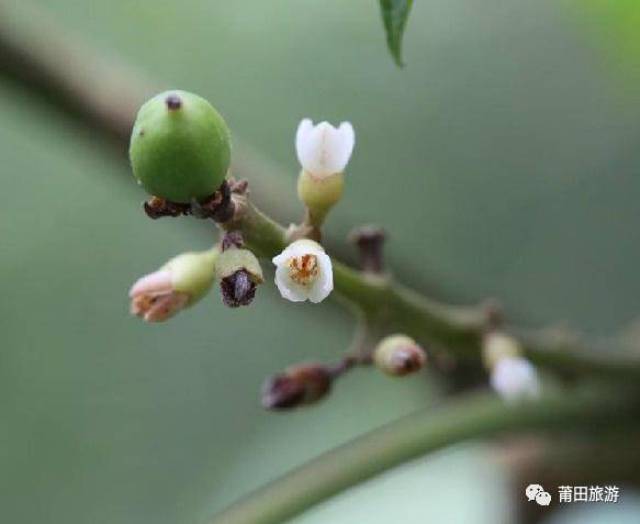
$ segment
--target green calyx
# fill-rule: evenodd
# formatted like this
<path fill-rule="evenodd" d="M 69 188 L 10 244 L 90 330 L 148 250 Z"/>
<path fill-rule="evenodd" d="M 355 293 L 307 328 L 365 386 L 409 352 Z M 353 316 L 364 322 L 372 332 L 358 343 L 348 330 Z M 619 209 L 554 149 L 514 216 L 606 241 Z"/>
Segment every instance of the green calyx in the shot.
<path fill-rule="evenodd" d="M 483 342 L 482 360 L 484 365 L 487 370 L 491 370 L 497 362 L 505 358 L 517 357 L 522 356 L 522 349 L 516 339 L 511 336 L 501 332 L 496 331 L 485 335 Z"/>
<path fill-rule="evenodd" d="M 215 248 L 208 251 L 200 252 L 188 252 L 180 254 L 167 262 L 163 267 L 171 272 L 172 283 L 174 290 L 189 295 L 189 305 L 193 304 L 202 298 L 210 289 L 214 281 L 216 273 L 216 262 L 220 254 L 218 249 Z"/>
<path fill-rule="evenodd" d="M 218 257 L 216 263 L 216 277 L 220 280 L 229 277 L 240 270 L 245 270 L 249 274 L 251 279 L 254 283 L 259 284 L 263 282 L 263 274 L 258 260 L 252 252 L 246 249 L 238 248 L 230 248 L 221 253 Z"/>
<path fill-rule="evenodd" d="M 148 193 L 178 203 L 188 203 L 193 200 L 202 200 L 214 193 L 223 182 L 230 164 L 230 133 L 224 120 L 207 100 L 186 91 L 174 90 L 158 94 L 143 105 L 139 111 L 132 131 L 129 153 L 134 175 Z"/>
<path fill-rule="evenodd" d="M 320 227 L 324 221 L 329 210 L 339 201 L 342 196 L 344 187 L 344 173 L 337 173 L 323 177 L 317 177 L 303 170 L 302 170 L 298 178 L 297 186 L 298 196 L 307 208 L 310 225 Z"/>

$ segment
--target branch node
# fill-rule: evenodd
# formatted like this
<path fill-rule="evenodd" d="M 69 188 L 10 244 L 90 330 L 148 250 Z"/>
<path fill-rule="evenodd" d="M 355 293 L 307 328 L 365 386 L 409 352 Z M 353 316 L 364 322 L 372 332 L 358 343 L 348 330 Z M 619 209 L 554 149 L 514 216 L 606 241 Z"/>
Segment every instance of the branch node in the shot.
<path fill-rule="evenodd" d="M 360 266 L 363 271 L 376 274 L 382 273 L 384 269 L 384 256 L 383 249 L 386 235 L 383 229 L 374 225 L 366 225 L 354 229 L 349 235 L 349 241 L 358 247 Z"/>

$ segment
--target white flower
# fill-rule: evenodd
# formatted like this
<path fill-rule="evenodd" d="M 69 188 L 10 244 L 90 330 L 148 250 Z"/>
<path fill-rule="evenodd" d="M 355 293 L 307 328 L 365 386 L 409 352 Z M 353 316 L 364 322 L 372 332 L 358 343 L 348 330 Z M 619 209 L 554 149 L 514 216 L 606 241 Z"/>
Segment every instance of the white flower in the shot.
<path fill-rule="evenodd" d="M 310 119 L 304 119 L 300 122 L 296 135 L 296 149 L 298 159 L 303 169 L 312 175 L 322 178 L 330 175 L 343 172 L 350 159 L 355 143 L 355 134 L 350 122 L 342 122 L 337 129 L 325 121 L 315 126 Z"/>
<path fill-rule="evenodd" d="M 320 245 L 314 241 L 306 239 L 301 239 L 292 243 L 280 254 L 272 259 L 276 267 L 275 282 L 282 297 L 294 302 L 300 302 L 308 299 L 312 302 L 317 303 L 325 299 L 333 289 L 333 275 L 331 259 Z"/>
<path fill-rule="evenodd" d="M 540 386 L 538 376 L 535 368 L 527 359 L 520 357 L 506 357 L 497 361 L 493 367 L 490 379 L 491 385 L 496 392 L 505 400 L 509 402 L 514 402 L 526 398 L 535 398 L 539 396 L 540 390 Z"/>

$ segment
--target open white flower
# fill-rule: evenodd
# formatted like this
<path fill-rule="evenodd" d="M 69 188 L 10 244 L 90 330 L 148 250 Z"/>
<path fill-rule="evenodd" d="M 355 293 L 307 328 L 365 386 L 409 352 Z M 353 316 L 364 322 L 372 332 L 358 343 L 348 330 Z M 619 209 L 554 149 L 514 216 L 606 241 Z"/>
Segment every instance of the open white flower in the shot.
<path fill-rule="evenodd" d="M 509 402 L 514 402 L 528 398 L 538 398 L 540 391 L 540 385 L 536 369 L 527 359 L 520 357 L 513 357 L 509 356 L 501 359 L 496 362 L 492 370 L 490 379 L 491 385 L 496 392 L 505 400 Z"/>
<path fill-rule="evenodd" d="M 321 302 L 333 291 L 333 275 L 331 259 L 317 242 L 307 239 L 301 239 L 292 243 L 280 254 L 272 259 L 276 267 L 275 282 L 282 297 L 294 302 L 309 300 L 315 303 Z"/>
<path fill-rule="evenodd" d="M 320 178 L 343 172 L 349 162 L 355 143 L 355 132 L 350 122 L 342 122 L 337 128 L 325 121 L 314 126 L 312 120 L 304 119 L 300 122 L 296 135 L 296 149 L 298 160 L 305 171 L 314 176 Z"/>

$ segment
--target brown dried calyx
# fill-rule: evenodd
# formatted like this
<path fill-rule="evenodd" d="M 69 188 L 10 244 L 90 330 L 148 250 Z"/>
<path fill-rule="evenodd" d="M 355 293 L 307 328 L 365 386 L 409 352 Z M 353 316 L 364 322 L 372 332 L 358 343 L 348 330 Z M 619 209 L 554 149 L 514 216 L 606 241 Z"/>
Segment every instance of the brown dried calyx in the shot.
<path fill-rule="evenodd" d="M 193 200 L 189 203 L 178 203 L 154 196 L 144 203 L 144 209 L 149 218 L 156 219 L 167 216 L 175 217 L 183 215 L 191 215 L 198 218 L 205 219 L 212 219 L 219 223 L 225 223 L 230 221 L 234 217 L 236 206 L 232 196 L 234 194 L 244 194 L 247 190 L 247 185 L 245 181 L 229 181 L 225 180 L 217 191 L 216 191 L 209 197 L 201 201 Z"/>

